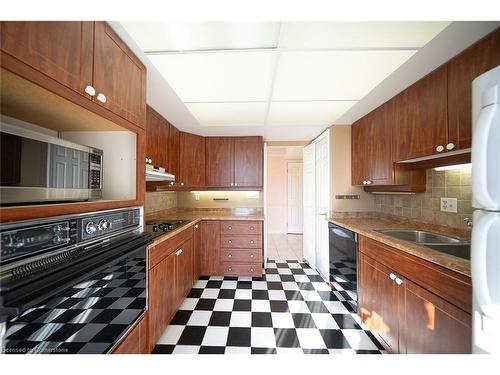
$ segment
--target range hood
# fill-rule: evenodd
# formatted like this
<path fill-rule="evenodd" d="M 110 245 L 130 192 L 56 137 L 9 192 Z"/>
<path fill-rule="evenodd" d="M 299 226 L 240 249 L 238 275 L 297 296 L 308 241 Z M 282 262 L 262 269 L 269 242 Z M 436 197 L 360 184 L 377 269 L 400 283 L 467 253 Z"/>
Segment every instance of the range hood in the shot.
<path fill-rule="evenodd" d="M 146 164 L 146 181 L 174 181 L 176 177 L 172 174 L 168 173 L 165 169 L 161 167 L 157 167 L 150 164 Z"/>

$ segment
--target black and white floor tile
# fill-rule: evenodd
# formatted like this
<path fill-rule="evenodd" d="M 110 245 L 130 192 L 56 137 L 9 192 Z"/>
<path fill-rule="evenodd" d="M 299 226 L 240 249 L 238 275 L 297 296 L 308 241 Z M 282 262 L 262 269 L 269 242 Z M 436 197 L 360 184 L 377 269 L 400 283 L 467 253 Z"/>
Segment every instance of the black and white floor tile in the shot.
<path fill-rule="evenodd" d="M 304 263 L 295 260 L 284 262 L 268 261 L 268 268 L 262 277 L 225 277 L 213 276 L 200 278 L 181 306 L 154 349 L 153 353 L 226 354 L 234 353 L 253 354 L 308 353 L 321 354 L 385 353 L 382 347 L 356 314 L 356 301 L 339 285 L 339 290 L 332 290 L 317 272 Z"/>

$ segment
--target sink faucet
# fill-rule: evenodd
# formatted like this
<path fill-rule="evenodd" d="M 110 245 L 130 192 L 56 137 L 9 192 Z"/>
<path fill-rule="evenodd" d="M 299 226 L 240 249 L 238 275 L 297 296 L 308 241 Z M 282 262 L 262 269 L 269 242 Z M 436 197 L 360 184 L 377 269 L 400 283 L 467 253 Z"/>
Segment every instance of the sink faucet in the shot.
<path fill-rule="evenodd" d="M 473 226 L 473 223 L 470 218 L 467 217 L 463 219 L 464 222 L 467 227 L 469 227 L 469 228 Z"/>

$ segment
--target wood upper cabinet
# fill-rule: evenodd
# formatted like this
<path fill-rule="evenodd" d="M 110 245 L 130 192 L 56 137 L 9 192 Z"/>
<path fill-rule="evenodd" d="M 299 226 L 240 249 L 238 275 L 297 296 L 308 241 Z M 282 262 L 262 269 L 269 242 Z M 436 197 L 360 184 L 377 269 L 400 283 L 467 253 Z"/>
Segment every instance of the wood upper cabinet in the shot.
<path fill-rule="evenodd" d="M 234 186 L 234 137 L 206 137 L 206 185 L 209 187 L 230 187 Z"/>
<path fill-rule="evenodd" d="M 385 345 L 391 352 L 395 353 L 399 352 L 399 303 L 402 291 L 390 277 L 391 271 L 386 267 L 363 254 L 359 255 L 359 288 L 360 292 L 359 301 L 359 314 L 364 323 L 369 327 L 372 332 L 384 341 Z"/>
<path fill-rule="evenodd" d="M 394 160 L 398 161 L 422 157 L 441 153 L 445 151 L 448 143 L 447 132 L 447 66 L 442 66 L 411 86 L 400 94 L 401 98 L 398 110 L 399 114 L 399 124 L 393 128 L 393 142 Z"/>
<path fill-rule="evenodd" d="M 179 181 L 187 187 L 205 187 L 205 137 L 184 132 L 180 132 L 180 143 L 179 172 L 180 174 Z"/>
<path fill-rule="evenodd" d="M 234 140 L 234 186 L 241 187 L 263 187 L 263 141 L 262 137 L 236 137 Z"/>
<path fill-rule="evenodd" d="M 94 34 L 94 22 L 18 22 L 0 22 L 0 49 L 42 73 L 86 97 L 91 98 L 84 90 L 87 85 L 92 85 L 93 79 L 93 56 Z"/>
<path fill-rule="evenodd" d="M 179 166 L 180 146 L 180 131 L 176 127 L 169 123 L 168 146 L 167 144 L 168 154 L 168 160 L 167 171 L 175 175 L 175 180 L 179 181 L 179 175 L 180 169 L 179 171 L 180 164 Z"/>
<path fill-rule="evenodd" d="M 146 68 L 127 46 L 119 38 L 106 22 L 95 22 L 94 67 L 94 87 L 97 92 L 95 98 L 100 104 L 129 121 L 144 128 L 146 119 Z M 99 94 L 105 95 L 105 100 L 100 100 Z"/>
<path fill-rule="evenodd" d="M 369 152 L 367 152 L 366 142 L 368 142 L 369 126 L 368 118 L 370 117 L 370 113 L 354 123 L 351 129 L 351 185 L 365 185 L 369 171 Z"/>
<path fill-rule="evenodd" d="M 175 253 L 171 253 L 149 271 L 148 290 L 148 324 L 149 349 L 152 349 L 168 325 L 177 308 L 176 302 L 178 294 L 175 289 L 176 281 L 176 257 Z"/>
<path fill-rule="evenodd" d="M 500 64 L 500 28 L 489 35 L 451 60 L 447 65 L 448 71 L 448 113 L 449 135 L 449 142 L 454 144 L 456 149 L 462 149 L 471 147 L 472 131 L 472 82 L 476 77 Z"/>
<path fill-rule="evenodd" d="M 152 159 L 152 165 L 159 166 L 166 168 L 168 170 L 169 161 L 168 154 L 168 150 L 169 130 L 170 126 L 166 120 L 151 107 L 147 106 L 146 142 L 146 158 Z"/>
<path fill-rule="evenodd" d="M 219 251 L 221 245 L 220 234 L 220 221 L 203 221 L 200 223 L 201 229 L 201 244 L 198 255 L 198 266 L 199 274 L 203 276 L 214 275 L 218 269 Z"/>
<path fill-rule="evenodd" d="M 471 353 L 471 345 L 472 341 L 471 332 L 471 315 L 461 310 L 439 297 L 418 286 L 409 280 L 405 280 L 404 295 L 404 316 L 402 324 L 404 332 L 402 336 L 406 339 L 401 344 L 401 353 L 416 354 L 424 353 L 461 354 Z"/>

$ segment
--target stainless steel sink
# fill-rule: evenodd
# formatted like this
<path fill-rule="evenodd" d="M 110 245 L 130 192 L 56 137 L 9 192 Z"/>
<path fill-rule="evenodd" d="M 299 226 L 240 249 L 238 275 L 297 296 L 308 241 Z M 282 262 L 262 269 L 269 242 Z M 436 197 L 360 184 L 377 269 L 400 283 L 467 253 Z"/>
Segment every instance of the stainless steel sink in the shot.
<path fill-rule="evenodd" d="M 424 231 L 416 230 L 378 230 L 378 232 L 382 233 L 389 236 L 402 240 L 422 244 L 427 243 L 446 244 L 450 244 L 464 242 L 462 239 L 454 237 L 442 235 Z"/>
<path fill-rule="evenodd" d="M 470 260 L 470 243 L 468 240 L 424 231 L 416 230 L 378 230 L 376 231 L 394 238 L 422 245 L 447 254 Z"/>
<path fill-rule="evenodd" d="M 460 243 L 458 244 L 424 244 L 424 246 L 431 248 L 444 253 L 468 260 L 470 260 L 471 247 L 469 243 Z"/>

